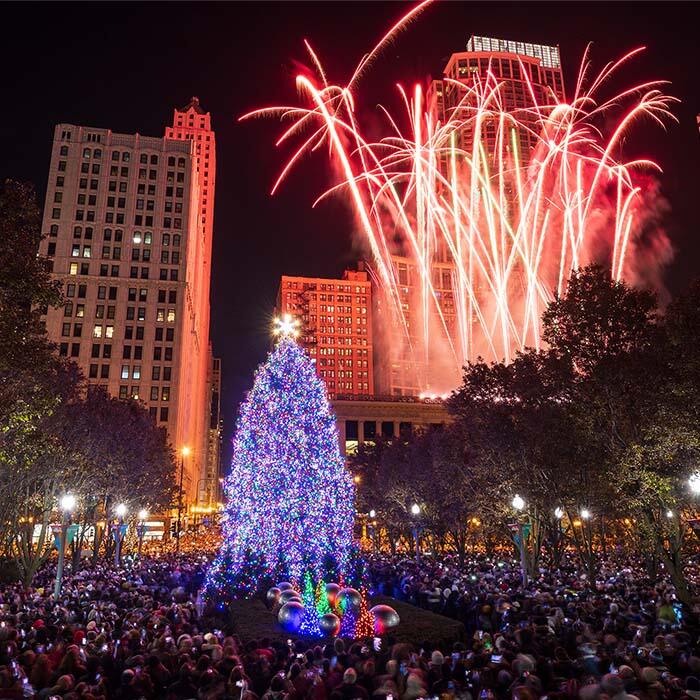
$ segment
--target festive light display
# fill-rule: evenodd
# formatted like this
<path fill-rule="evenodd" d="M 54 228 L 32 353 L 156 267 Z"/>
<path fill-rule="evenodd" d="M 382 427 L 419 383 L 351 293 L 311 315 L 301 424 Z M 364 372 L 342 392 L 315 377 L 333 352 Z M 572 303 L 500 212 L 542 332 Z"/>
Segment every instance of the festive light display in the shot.
<path fill-rule="evenodd" d="M 375 621 L 373 616 L 369 611 L 367 601 L 367 592 L 363 589 L 361 592 L 361 597 L 360 610 L 357 618 L 355 630 L 355 636 L 358 638 L 366 638 L 374 635 L 375 629 Z"/>
<path fill-rule="evenodd" d="M 322 636 L 319 621 L 320 616 L 316 606 L 316 598 L 311 575 L 308 571 L 305 577 L 305 584 L 302 598 L 304 606 L 304 612 L 300 629 L 300 633 L 306 636 L 317 637 Z"/>
<path fill-rule="evenodd" d="M 208 595 L 249 596 L 259 589 L 265 577 L 269 585 L 285 580 L 309 582 L 344 573 L 350 563 L 353 547 L 352 539 L 354 486 L 339 449 L 337 430 L 322 380 L 318 377 L 311 359 L 290 337 L 283 337 L 255 374 L 254 384 L 241 408 L 233 445 L 232 470 L 225 483 L 228 500 L 222 524 L 222 546 L 208 573 L 205 587 Z M 311 583 L 311 606 L 315 609 L 314 589 Z"/>
<path fill-rule="evenodd" d="M 646 159 L 626 160 L 621 152 L 633 124 L 644 119 L 664 125 L 674 99 L 662 93 L 663 81 L 652 81 L 629 87 L 615 95 L 608 90 L 614 76 L 639 50 L 630 52 L 595 76 L 585 54 L 573 95 L 567 103 L 539 99 L 528 68 L 513 54 L 522 72 L 526 107 L 510 108 L 505 93 L 511 88 L 490 69 L 444 81 L 444 86 L 461 96 L 442 122 L 429 104 L 422 86 L 399 90 L 407 114 L 396 118 L 384 109 L 388 134 L 377 142 L 370 140 L 360 127 L 359 99 L 354 87 L 372 58 L 428 4 L 424 2 L 409 11 L 362 60 L 347 85 L 332 84 L 313 50 L 307 45 L 318 79 L 309 70 L 295 79 L 303 104 L 258 109 L 245 116 L 277 116 L 286 124 L 277 145 L 300 139 L 274 186 L 273 194 L 301 157 L 312 152 L 329 153 L 339 177 L 327 193 L 346 195 L 353 208 L 359 231 L 372 258 L 372 270 L 393 326 L 392 343 L 415 369 L 414 385 L 430 395 L 454 389 L 465 361 L 482 358 L 509 361 L 517 350 L 540 346 L 540 318 L 555 293 L 563 293 L 570 271 L 593 261 L 608 263 L 613 279 L 631 279 L 654 271 L 642 268 L 646 244 L 652 267 L 671 248 L 662 232 L 650 244 L 644 217 L 655 215 L 654 188 L 645 172 L 658 171 L 656 164 Z M 522 143 L 536 143 L 525 168 Z"/>

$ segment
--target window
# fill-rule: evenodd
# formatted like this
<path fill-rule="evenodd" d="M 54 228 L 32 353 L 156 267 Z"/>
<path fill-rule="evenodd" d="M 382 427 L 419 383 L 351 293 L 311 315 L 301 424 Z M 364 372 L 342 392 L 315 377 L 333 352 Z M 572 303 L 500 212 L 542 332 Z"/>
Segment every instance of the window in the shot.
<path fill-rule="evenodd" d="M 59 351 L 60 356 L 62 356 L 66 357 L 68 354 L 68 343 L 65 342 L 61 343 L 60 342 Z"/>
<path fill-rule="evenodd" d="M 130 367 L 127 365 L 122 365 L 121 370 L 121 378 L 124 379 L 128 379 L 130 375 Z"/>
<path fill-rule="evenodd" d="M 178 270 L 176 269 L 171 269 L 170 272 L 170 280 L 173 281 L 177 281 L 178 279 Z"/>
<path fill-rule="evenodd" d="M 92 344 L 91 355 L 92 358 L 99 358 L 100 356 L 100 351 L 101 347 L 100 344 Z"/>
<path fill-rule="evenodd" d="M 105 379 L 109 378 L 109 370 L 110 366 L 107 364 L 102 364 L 100 370 L 100 377 L 101 379 Z"/>
<path fill-rule="evenodd" d="M 61 145 L 59 152 L 61 156 L 67 156 L 68 154 L 68 146 L 63 145 L 62 147 Z"/>
<path fill-rule="evenodd" d="M 112 354 L 111 352 L 112 348 L 112 344 L 105 344 L 103 347 L 103 358 L 110 359 Z"/>
<path fill-rule="evenodd" d="M 91 246 L 87 245 L 83 247 L 82 256 L 85 258 L 90 258 L 91 256 Z"/>
<path fill-rule="evenodd" d="M 164 360 L 167 362 L 171 362 L 173 353 L 172 352 L 172 347 L 165 347 L 164 352 Z"/>
<path fill-rule="evenodd" d="M 103 336 L 103 327 L 100 325 L 95 325 L 93 331 L 93 337 L 98 338 L 102 338 Z"/>
<path fill-rule="evenodd" d="M 160 412 L 160 420 L 164 422 L 168 420 L 168 407 L 161 407 Z"/>
<path fill-rule="evenodd" d="M 90 364 L 89 367 L 89 378 L 97 378 L 98 374 L 98 365 L 96 364 Z"/>
<path fill-rule="evenodd" d="M 117 298 L 117 292 L 118 288 L 116 287 L 110 287 L 109 290 L 109 300 L 116 300 Z"/>
<path fill-rule="evenodd" d="M 114 333 L 114 326 L 110 325 L 107 325 L 105 329 L 105 337 L 108 338 L 112 338 Z"/>
<path fill-rule="evenodd" d="M 86 298 L 87 286 L 86 284 L 80 284 L 78 287 L 78 298 Z"/>
<path fill-rule="evenodd" d="M 83 275 L 88 275 L 89 273 L 89 263 L 81 263 L 80 268 L 80 274 Z"/>
<path fill-rule="evenodd" d="M 158 387 L 153 386 L 155 387 L 151 387 L 150 399 L 153 401 L 157 401 L 159 396 Z"/>
<path fill-rule="evenodd" d="M 146 311 L 145 307 L 138 307 L 137 314 L 137 320 L 140 321 L 145 321 L 146 319 Z"/>
<path fill-rule="evenodd" d="M 105 278 L 108 274 L 109 269 L 107 264 L 101 264 L 99 270 L 99 275 Z"/>
<path fill-rule="evenodd" d="M 154 347 L 153 359 L 156 361 L 160 361 L 162 358 L 162 347 L 161 347 L 155 346 L 157 347 Z"/>
<path fill-rule="evenodd" d="M 167 328 L 166 331 L 166 342 L 173 342 L 174 338 L 174 329 L 172 328 Z"/>
<path fill-rule="evenodd" d="M 64 309 L 64 317 L 68 317 L 72 316 L 73 312 L 73 303 L 69 302 L 65 304 Z"/>
<path fill-rule="evenodd" d="M 78 273 L 78 263 L 71 263 L 69 267 L 69 274 L 72 275 L 77 275 Z"/>
<path fill-rule="evenodd" d="M 168 309 L 167 316 L 167 322 L 172 324 L 175 320 L 175 310 L 173 309 Z"/>
<path fill-rule="evenodd" d="M 136 364 L 133 368 L 132 373 L 132 378 L 136 380 L 136 379 L 140 379 L 141 375 L 141 366 Z"/>
<path fill-rule="evenodd" d="M 82 335 L 82 323 L 75 323 L 73 329 L 73 337 L 81 337 Z"/>
<path fill-rule="evenodd" d="M 156 328 L 155 333 L 155 340 L 159 342 L 163 341 L 163 329 L 162 327 L 160 328 Z"/>
<path fill-rule="evenodd" d="M 152 380 L 155 381 L 159 381 L 160 377 L 160 367 L 158 366 L 153 366 L 152 369 Z"/>
<path fill-rule="evenodd" d="M 171 372 L 172 368 L 169 366 L 167 366 L 163 368 L 163 379 L 168 382 L 171 378 Z"/>
<path fill-rule="evenodd" d="M 123 351 L 122 358 L 125 359 L 131 359 L 131 346 L 129 345 L 124 345 L 123 347 Z"/>
<path fill-rule="evenodd" d="M 74 257 L 79 257 L 80 255 L 80 245 L 78 244 L 74 244 L 73 246 L 72 244 L 71 255 Z"/>
<path fill-rule="evenodd" d="M 69 297 L 74 297 L 75 295 L 76 285 L 73 283 L 69 283 L 66 287 L 66 296 Z"/>
<path fill-rule="evenodd" d="M 85 317 L 84 316 L 85 305 L 83 304 L 77 304 L 76 307 L 76 317 L 81 318 Z"/>
<path fill-rule="evenodd" d="M 120 386 L 119 389 L 119 398 L 122 399 L 127 399 L 128 397 L 128 387 L 126 386 Z"/>
<path fill-rule="evenodd" d="M 70 334 L 71 324 L 69 323 L 63 323 L 62 326 L 62 336 L 69 336 Z"/>
<path fill-rule="evenodd" d="M 159 308 L 158 310 L 157 308 L 156 321 L 159 322 L 164 322 L 165 318 L 165 310 L 161 308 Z"/>
<path fill-rule="evenodd" d="M 141 340 L 145 339 L 144 338 L 144 327 L 142 326 L 137 326 L 136 331 L 136 339 Z"/>

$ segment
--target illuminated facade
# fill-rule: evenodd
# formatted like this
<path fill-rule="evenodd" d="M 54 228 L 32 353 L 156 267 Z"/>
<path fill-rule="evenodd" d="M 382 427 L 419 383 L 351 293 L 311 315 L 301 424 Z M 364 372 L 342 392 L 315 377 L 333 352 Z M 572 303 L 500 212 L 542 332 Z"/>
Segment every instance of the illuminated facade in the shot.
<path fill-rule="evenodd" d="M 441 400 L 423 400 L 412 398 L 397 400 L 393 397 L 376 396 L 371 399 L 336 399 L 331 402 L 336 418 L 341 451 L 347 455 L 353 454 L 360 444 L 372 443 L 378 439 L 389 440 L 396 437 L 407 437 L 415 431 L 440 428 L 451 422 L 452 418 Z"/>
<path fill-rule="evenodd" d="M 221 388 L 221 360 L 212 356 L 210 351 L 208 374 L 208 378 L 210 409 L 210 417 L 208 429 L 207 462 L 206 472 L 198 490 L 198 499 L 199 503 L 211 506 L 222 500 L 220 484 L 221 472 L 221 456 L 222 422 L 220 406 Z"/>
<path fill-rule="evenodd" d="M 54 276 L 63 283 L 65 306 L 49 310 L 44 320 L 49 338 L 57 344 L 60 353 L 79 364 L 90 385 L 103 387 L 114 396 L 143 400 L 156 423 L 166 428 L 173 448 L 179 452 L 186 446 L 184 489 L 187 503 L 196 502 L 198 480 L 206 474 L 209 419 L 208 381 L 209 345 L 209 294 L 215 146 L 209 118 L 194 99 L 186 108 L 175 110 L 174 127 L 167 129 L 165 138 L 118 134 L 110 130 L 60 123 L 55 129 L 43 220 L 44 239 L 39 251 L 50 259 Z"/>
<path fill-rule="evenodd" d="M 486 37 L 472 36 L 467 43 L 466 51 L 453 54 L 445 66 L 442 79 L 432 81 L 427 96 L 428 108 L 434 119 L 443 123 L 458 105 L 470 104 L 467 94 L 477 83 L 483 84 L 489 71 L 499 83 L 500 110 L 517 113 L 523 126 L 514 131 L 512 143 L 506 149 L 518 148 L 517 157 L 522 168 L 526 167 L 531 159 L 539 131 L 538 118 L 531 106 L 534 100 L 539 105 L 555 104 L 564 99 L 564 86 L 558 47 L 510 41 Z M 395 396 L 413 396 L 432 393 L 441 394 L 457 385 L 461 379 L 449 357 L 448 339 L 455 336 L 456 311 L 454 294 L 456 270 L 449 252 L 438 244 L 431 271 L 432 282 L 444 321 L 433 325 L 431 336 L 445 340 L 434 343 L 429 357 L 416 357 L 411 348 L 422 346 L 419 342 L 404 342 L 405 329 L 395 329 L 385 337 L 378 335 L 377 387 L 380 392 Z M 411 258 L 395 254 L 392 259 L 399 284 L 400 301 L 405 311 L 409 335 L 424 332 L 423 328 L 414 329 L 420 318 L 417 307 L 421 303 L 418 288 L 420 277 Z M 485 118 L 481 124 L 481 141 L 488 158 L 496 152 L 497 120 Z M 470 153 L 474 145 L 473 122 L 455 132 L 455 147 Z M 440 168 L 443 173 L 448 173 L 446 152 Z M 431 385 L 430 376 L 441 377 L 440 385 Z M 376 304 L 381 303 L 381 295 L 375 294 Z"/>
<path fill-rule="evenodd" d="M 326 383 L 330 398 L 345 396 L 370 396 L 374 395 L 371 285 L 366 272 L 346 270 L 342 279 L 332 279 L 282 276 L 277 301 L 277 312 L 282 316 L 288 314 L 299 322 L 300 337 L 299 342 L 309 353 L 316 363 L 318 374 Z"/>

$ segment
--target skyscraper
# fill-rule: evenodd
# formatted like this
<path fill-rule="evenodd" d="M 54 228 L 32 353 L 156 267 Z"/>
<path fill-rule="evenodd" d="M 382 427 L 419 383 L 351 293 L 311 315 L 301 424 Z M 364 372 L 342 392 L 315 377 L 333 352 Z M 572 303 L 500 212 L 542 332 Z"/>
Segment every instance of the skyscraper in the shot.
<path fill-rule="evenodd" d="M 282 276 L 276 305 L 280 315 L 288 314 L 299 322 L 300 337 L 298 342 L 307 350 L 315 362 L 319 376 L 324 379 L 331 398 L 342 396 L 370 396 L 374 394 L 371 285 L 366 272 L 346 270 L 341 279 L 314 278 Z"/>
<path fill-rule="evenodd" d="M 101 386 L 114 396 L 138 398 L 146 404 L 155 421 L 166 428 L 173 448 L 180 453 L 186 446 L 184 489 L 186 503 L 196 501 L 198 480 L 206 473 L 209 408 L 207 381 L 209 358 L 209 293 L 214 185 L 215 147 L 209 119 L 195 97 L 185 109 L 175 110 L 174 125 L 160 138 L 115 133 L 108 129 L 59 123 L 55 128 L 44 213 L 41 252 L 51 260 L 53 274 L 62 281 L 67 304 L 60 309 L 50 309 L 44 318 L 49 338 L 58 344 L 59 352 L 79 364 L 91 386 Z"/>
<path fill-rule="evenodd" d="M 532 109 L 533 101 L 540 105 L 553 105 L 564 99 L 564 86 L 558 47 L 477 36 L 473 36 L 467 41 L 466 51 L 452 54 L 444 69 L 442 78 L 432 81 L 427 96 L 428 109 L 435 121 L 445 123 L 456 110 L 477 106 L 477 95 L 486 83 L 497 86 L 498 103 L 491 106 L 496 112 L 516 114 L 519 124 L 504 143 L 497 143 L 499 135 L 499 115 L 485 116 L 481 120 L 465 119 L 463 126 L 454 132 L 454 147 L 459 152 L 471 153 L 474 147 L 475 131 L 478 127 L 479 140 L 490 168 L 494 165 L 498 148 L 514 164 L 525 169 L 532 157 L 541 128 L 537 111 Z M 450 356 L 449 338 L 454 336 L 457 276 L 453 258 L 444 241 L 436 237 L 430 272 L 435 298 L 429 302 L 439 304 L 440 314 L 433 312 L 430 321 L 425 320 L 414 259 L 403 253 L 392 256 L 400 298 L 406 320 L 406 328 L 394 328 L 376 339 L 378 347 L 377 380 L 379 392 L 394 395 L 441 394 L 453 388 L 460 380 Z M 406 333 L 423 333 L 426 324 L 430 325 L 433 342 L 430 356 L 421 355 L 414 350 L 426 346 L 417 339 L 405 337 Z M 448 156 L 446 150 L 440 154 L 440 171 L 448 177 Z M 381 295 L 375 294 L 375 303 L 382 303 Z M 516 190 L 514 170 L 512 192 Z M 513 201 L 506 193 L 506 201 Z"/>

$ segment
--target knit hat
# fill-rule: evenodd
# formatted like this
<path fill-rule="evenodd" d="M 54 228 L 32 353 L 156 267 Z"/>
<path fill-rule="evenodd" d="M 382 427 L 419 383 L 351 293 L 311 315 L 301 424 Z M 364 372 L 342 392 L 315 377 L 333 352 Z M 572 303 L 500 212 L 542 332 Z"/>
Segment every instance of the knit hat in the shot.
<path fill-rule="evenodd" d="M 444 655 L 438 650 L 432 651 L 431 660 L 432 665 L 441 666 L 444 662 Z"/>

